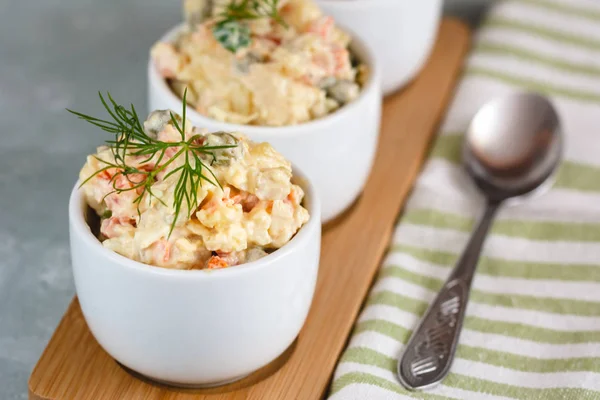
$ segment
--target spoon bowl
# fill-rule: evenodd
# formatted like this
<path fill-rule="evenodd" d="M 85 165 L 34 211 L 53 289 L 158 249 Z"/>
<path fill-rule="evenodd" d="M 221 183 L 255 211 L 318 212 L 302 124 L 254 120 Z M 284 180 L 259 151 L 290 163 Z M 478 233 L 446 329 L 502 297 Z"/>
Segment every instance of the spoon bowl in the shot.
<path fill-rule="evenodd" d="M 467 171 L 483 194 L 490 200 L 501 201 L 511 198 L 528 194 L 548 180 L 559 164 L 563 146 L 558 115 L 550 102 L 544 97 L 534 93 L 519 93 L 491 101 L 482 107 L 474 117 L 466 133 L 463 145 L 463 163 Z"/>

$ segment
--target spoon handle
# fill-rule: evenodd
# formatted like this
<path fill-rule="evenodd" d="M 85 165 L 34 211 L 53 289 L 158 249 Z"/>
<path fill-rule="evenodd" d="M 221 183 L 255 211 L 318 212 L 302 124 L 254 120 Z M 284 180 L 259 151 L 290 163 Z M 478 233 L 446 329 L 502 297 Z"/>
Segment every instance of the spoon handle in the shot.
<path fill-rule="evenodd" d="M 420 324 L 411 337 L 398 363 L 397 369 L 398 379 L 409 390 L 425 389 L 433 386 L 440 382 L 447 374 L 451 366 L 461 330 L 473 277 L 486 236 L 500 203 L 496 202 L 488 202 L 485 212 L 458 262 L 432 304 L 428 309 Z"/>

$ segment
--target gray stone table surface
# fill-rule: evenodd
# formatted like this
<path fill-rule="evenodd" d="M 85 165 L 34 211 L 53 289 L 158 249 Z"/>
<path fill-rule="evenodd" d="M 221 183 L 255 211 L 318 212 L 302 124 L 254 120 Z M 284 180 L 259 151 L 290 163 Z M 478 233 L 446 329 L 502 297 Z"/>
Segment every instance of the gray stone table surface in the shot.
<path fill-rule="evenodd" d="M 180 0 L 0 0 L 0 300 L 0 400 L 27 399 L 27 379 L 74 293 L 68 243 L 67 208 L 68 196 L 87 154 L 104 140 L 103 133 L 67 114 L 66 107 L 90 113 L 99 112 L 98 90 L 109 91 L 121 102 L 132 102 L 145 111 L 147 53 L 150 46 L 161 34 L 180 20 Z M 448 8 L 474 20 L 486 0 L 449 0 Z"/>

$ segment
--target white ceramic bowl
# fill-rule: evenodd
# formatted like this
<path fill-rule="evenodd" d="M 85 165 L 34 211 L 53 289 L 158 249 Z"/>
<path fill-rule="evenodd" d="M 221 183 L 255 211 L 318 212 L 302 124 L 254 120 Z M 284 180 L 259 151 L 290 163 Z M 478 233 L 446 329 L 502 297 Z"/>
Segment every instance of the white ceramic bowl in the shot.
<path fill-rule="evenodd" d="M 103 247 L 91 231 L 84 217 L 87 206 L 76 185 L 72 192 L 69 207 L 70 243 L 75 286 L 83 314 L 92 333 L 102 347 L 115 359 L 130 369 L 157 381 L 184 386 L 211 386 L 236 380 L 264 366 L 284 352 L 296 338 L 305 320 L 313 297 L 319 262 L 321 230 L 318 199 L 312 186 L 304 179 L 299 179 L 306 193 L 305 205 L 312 216 L 288 244 L 257 261 L 221 270 L 173 270 L 150 266 L 126 258 Z"/>
<path fill-rule="evenodd" d="M 380 72 L 379 67 L 370 51 L 360 40 L 354 40 L 352 48 L 359 58 L 369 66 L 372 73 L 359 98 L 326 117 L 301 124 L 283 127 L 269 127 L 242 125 L 221 122 L 202 115 L 189 107 L 186 115 L 196 126 L 214 131 L 240 131 L 256 142 L 268 142 L 310 177 L 321 197 L 321 213 L 323 222 L 333 219 L 351 205 L 361 192 L 368 178 L 375 155 L 379 133 L 381 110 Z M 173 93 L 150 60 L 148 64 L 148 110 L 169 109 L 182 113 L 182 100 Z M 171 41 L 182 26 L 178 26 L 166 34 L 161 41 Z"/>
<path fill-rule="evenodd" d="M 410 81 L 421 69 L 428 57 L 435 41 L 442 13 L 443 1 L 438 0 L 315 0 L 327 15 L 331 15 L 340 25 L 352 27 L 353 31 L 371 48 L 382 69 L 382 87 L 384 94 L 388 94 L 400 88 Z"/>

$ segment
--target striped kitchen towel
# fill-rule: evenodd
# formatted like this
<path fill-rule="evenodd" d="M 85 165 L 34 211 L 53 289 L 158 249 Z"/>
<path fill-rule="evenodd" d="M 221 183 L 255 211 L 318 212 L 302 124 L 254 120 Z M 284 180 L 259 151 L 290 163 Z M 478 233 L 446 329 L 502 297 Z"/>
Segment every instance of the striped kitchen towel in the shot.
<path fill-rule="evenodd" d="M 465 72 L 440 132 L 393 236 L 392 245 L 336 370 L 330 392 L 332 400 L 427 399 L 462 399 L 485 400 L 516 399 L 600 399 L 600 0 L 508 0 L 497 3 L 476 35 L 474 48 L 467 61 Z M 473 286 L 457 354 L 450 373 L 441 385 L 429 391 L 413 393 L 402 389 L 395 375 L 397 357 L 465 246 L 476 218 L 482 210 L 483 202 L 459 166 L 462 135 L 478 108 L 492 98 L 523 90 L 537 91 L 551 97 L 561 117 L 566 140 L 565 158 L 551 191 L 527 203 L 501 209 L 485 245 Z"/>

